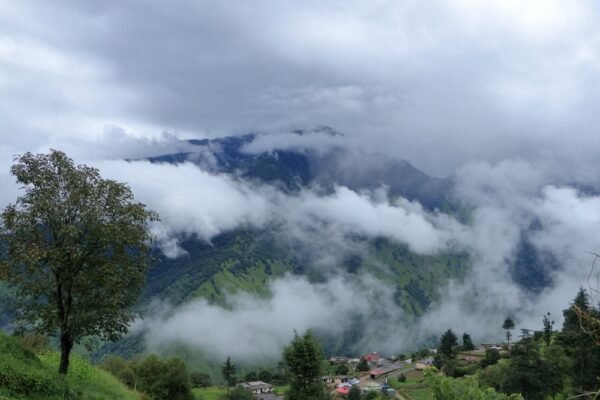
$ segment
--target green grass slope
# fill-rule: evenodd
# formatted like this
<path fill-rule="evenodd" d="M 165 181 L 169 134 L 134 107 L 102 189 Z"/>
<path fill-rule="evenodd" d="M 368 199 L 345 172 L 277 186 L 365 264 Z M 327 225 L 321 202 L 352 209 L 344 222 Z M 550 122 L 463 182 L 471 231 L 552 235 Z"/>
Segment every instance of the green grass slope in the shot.
<path fill-rule="evenodd" d="M 173 304 L 179 304 L 198 297 L 206 298 L 212 303 L 224 305 L 226 295 L 242 291 L 265 297 L 269 297 L 268 282 L 287 273 L 307 276 L 310 281 L 322 280 L 321 272 L 310 268 L 293 256 L 289 250 L 275 244 L 276 239 L 263 232 L 235 231 L 217 236 L 211 244 L 194 241 L 182 243 L 188 254 L 176 259 L 165 259 L 149 274 L 146 298 L 158 297 Z M 381 238 L 369 241 L 367 254 L 352 256 L 339 266 L 348 273 L 368 272 L 382 281 L 395 287 L 397 291 L 397 303 L 410 315 L 421 315 L 437 296 L 437 290 L 451 279 L 463 279 L 469 264 L 467 255 L 452 253 L 430 256 L 417 255 L 403 245 Z"/>
<path fill-rule="evenodd" d="M 107 372 L 93 366 L 83 359 L 75 357 L 71 359 L 70 371 L 67 377 L 59 375 L 57 371 L 59 357 L 57 353 L 51 352 L 37 355 L 24 347 L 18 339 L 7 336 L 0 332 L 0 400 L 108 400 L 117 399 L 130 400 L 139 399 L 139 395 L 127 388 L 114 377 Z"/>
<path fill-rule="evenodd" d="M 438 290 L 451 279 L 459 280 L 463 279 L 469 268 L 470 263 L 467 255 L 459 253 L 450 253 L 426 256 L 417 254 L 410 251 L 407 246 L 398 244 L 386 239 L 380 238 L 371 242 L 368 257 L 355 263 L 363 270 L 368 272 L 380 280 L 396 287 L 395 296 L 396 303 L 403 308 L 406 314 L 410 316 L 417 316 L 423 314 L 432 302 L 438 299 Z"/>

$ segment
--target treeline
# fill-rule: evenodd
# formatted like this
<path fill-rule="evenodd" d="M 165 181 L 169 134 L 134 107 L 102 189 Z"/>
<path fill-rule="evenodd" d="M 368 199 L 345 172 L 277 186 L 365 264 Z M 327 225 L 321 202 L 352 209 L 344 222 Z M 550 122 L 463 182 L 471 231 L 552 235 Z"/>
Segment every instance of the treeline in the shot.
<path fill-rule="evenodd" d="M 191 388 L 206 388 L 214 385 L 210 374 L 194 371 L 190 372 L 185 362 L 178 357 L 163 358 L 153 354 L 139 360 L 127 360 L 115 355 L 106 356 L 99 366 L 109 372 L 130 388 L 141 392 L 148 398 L 154 400 L 183 400 L 194 399 Z M 273 369 L 262 368 L 256 371 L 251 371 L 241 376 L 237 376 L 237 368 L 228 357 L 221 369 L 226 388 L 234 388 L 239 382 L 255 381 L 259 380 L 276 385 L 287 385 L 287 376 L 281 365 Z M 239 389 L 233 389 L 223 396 L 223 400 L 243 400 L 247 398 L 252 399 L 252 396 L 248 397 L 249 392 Z"/>
<path fill-rule="evenodd" d="M 522 397 L 527 400 L 562 400 L 577 396 L 582 399 L 594 397 L 600 386 L 598 378 L 600 374 L 600 347 L 595 342 L 582 316 L 597 323 L 600 319 L 600 314 L 597 308 L 591 305 L 588 293 L 580 288 L 571 306 L 563 311 L 564 321 L 561 331 L 554 330 L 554 324 L 549 313 L 543 315 L 541 322 L 542 329 L 536 331 L 522 329 L 515 344 L 509 345 L 515 323 L 508 317 L 501 326 L 505 331 L 507 341 L 502 352 L 496 349 L 487 349 L 484 357 L 477 362 L 461 363 L 456 357 L 460 347 L 456 336 L 452 330 L 448 330 L 442 335 L 434 364 L 445 376 L 429 372 L 428 381 L 434 391 L 436 400 L 459 400 L 473 397 L 461 397 L 460 393 L 470 390 L 488 394 L 490 399 L 517 399 Z M 501 397 L 513 394 L 513 397 Z"/>

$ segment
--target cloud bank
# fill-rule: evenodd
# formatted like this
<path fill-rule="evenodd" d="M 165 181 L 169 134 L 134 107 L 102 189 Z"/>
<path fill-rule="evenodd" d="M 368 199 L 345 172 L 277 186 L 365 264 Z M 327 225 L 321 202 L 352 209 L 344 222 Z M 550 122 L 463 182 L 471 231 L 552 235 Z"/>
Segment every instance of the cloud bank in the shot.
<path fill-rule="evenodd" d="M 44 147 L 49 137 L 56 143 L 84 137 L 102 137 L 105 125 L 118 125 L 150 137 L 166 131 L 195 136 L 254 131 L 282 132 L 292 127 L 328 125 L 340 130 L 359 145 L 407 160 L 431 173 L 447 176 L 467 162 L 485 160 L 497 162 L 507 158 L 555 157 L 581 171 L 598 167 L 595 151 L 599 143 L 597 112 L 600 97 L 595 83 L 599 76 L 600 5 L 590 0 L 535 0 L 530 2 L 462 0 L 428 2 L 383 0 L 372 2 L 351 1 L 305 2 L 264 0 L 234 7 L 213 2 L 185 0 L 173 5 L 158 1 L 104 2 L 62 0 L 46 4 L 30 1 L 0 5 L 0 76 L 0 96 L 9 100 L 2 103 L 0 127 L 5 143 L 28 149 Z"/>
<path fill-rule="evenodd" d="M 248 362 L 259 359 L 278 359 L 282 348 L 290 342 L 295 332 L 302 333 L 309 329 L 328 334 L 340 335 L 349 328 L 355 316 L 364 314 L 368 327 L 362 346 L 382 346 L 381 340 L 385 338 L 385 350 L 392 351 L 399 338 L 390 340 L 385 334 L 382 338 L 382 329 L 387 324 L 401 321 L 402 314 L 393 304 L 392 289 L 366 275 L 352 280 L 338 277 L 321 284 L 312 284 L 303 278 L 288 276 L 271 282 L 270 287 L 272 297 L 263 300 L 243 293 L 229 297 L 228 308 L 211 305 L 204 299 L 194 300 L 175 310 L 162 304 L 161 311 L 135 326 L 138 331 L 147 331 L 146 338 L 149 348 L 158 349 L 166 343 L 180 343 L 203 349 L 220 358 L 235 354 L 236 359 Z"/>

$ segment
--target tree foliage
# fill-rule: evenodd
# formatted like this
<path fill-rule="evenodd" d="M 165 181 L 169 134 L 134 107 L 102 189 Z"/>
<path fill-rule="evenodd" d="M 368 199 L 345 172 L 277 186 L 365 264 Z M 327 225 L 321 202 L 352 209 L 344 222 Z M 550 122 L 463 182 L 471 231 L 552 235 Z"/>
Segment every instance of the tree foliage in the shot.
<path fill-rule="evenodd" d="M 475 350 L 475 347 L 469 334 L 465 333 L 464 332 L 462 339 L 463 344 L 462 346 L 462 350 L 466 351 L 470 351 Z"/>
<path fill-rule="evenodd" d="M 242 388 L 235 388 L 225 395 L 220 398 L 223 400 L 254 400 L 255 398 L 253 394 L 249 391 Z"/>
<path fill-rule="evenodd" d="M 148 211 L 143 204 L 135 202 L 131 190 L 124 184 L 102 178 L 96 169 L 84 165 L 78 166 L 61 151 L 53 151 L 48 154 L 24 154 L 16 159 L 10 171 L 24 190 L 24 194 L 5 208 L 0 217 L 0 267 L 6 279 L 19 295 L 17 305 L 17 319 L 40 333 L 51 335 L 59 333 L 62 356 L 58 372 L 67 373 L 70 352 L 74 344 L 89 336 L 98 336 L 104 340 L 114 341 L 127 331 L 129 325 L 138 314 L 130 308 L 138 298 L 145 284 L 146 273 L 152 259 L 150 253 L 151 238 L 148 227 L 149 222 L 158 218 L 154 212 Z"/>
<path fill-rule="evenodd" d="M 550 319 L 552 313 L 548 312 L 543 316 L 543 333 L 545 342 L 548 347 L 550 344 L 551 339 L 554 325 L 554 321 Z"/>
<path fill-rule="evenodd" d="M 190 375 L 192 386 L 196 388 L 204 388 L 208 387 L 212 385 L 212 381 L 210 375 L 206 373 L 198 372 L 191 372 Z"/>
<path fill-rule="evenodd" d="M 222 375 L 225 381 L 228 388 L 229 388 L 235 385 L 237 380 L 236 373 L 236 368 L 235 364 L 232 363 L 230 358 L 229 356 L 223 365 L 222 364 L 221 371 Z"/>
<path fill-rule="evenodd" d="M 321 361 L 322 357 L 320 346 L 310 331 L 308 331 L 302 336 L 296 335 L 290 344 L 283 350 L 283 356 L 289 368 L 289 382 L 290 388 L 287 398 L 290 400 L 301 400 L 310 399 L 319 400 L 328 398 L 325 388 L 321 381 L 322 371 Z"/>
<path fill-rule="evenodd" d="M 180 358 L 171 358 L 166 360 L 162 360 L 155 355 L 150 355 L 140 363 L 135 365 L 134 368 L 137 379 L 137 388 L 148 395 L 154 400 L 193 400 L 190 377 L 185 363 Z"/>
<path fill-rule="evenodd" d="M 370 370 L 369 364 L 368 363 L 364 357 L 361 357 L 359 362 L 357 365 L 356 370 L 360 372 L 365 372 Z"/>
<path fill-rule="evenodd" d="M 362 396 L 361 397 L 361 392 L 358 386 L 359 385 L 353 385 L 350 389 L 348 395 L 348 400 L 361 400 Z"/>
<path fill-rule="evenodd" d="M 512 337 L 512 333 L 511 332 L 515 327 L 514 321 L 509 317 L 507 317 L 504 321 L 502 327 L 505 331 L 505 333 L 507 341 L 508 348 L 510 349 L 510 341 Z"/>
<path fill-rule="evenodd" d="M 523 400 L 522 396 L 518 394 L 513 394 L 509 395 L 496 392 L 493 388 L 482 388 L 475 377 L 468 377 L 460 379 L 449 378 L 439 374 L 436 368 L 431 368 L 425 371 L 425 379 L 427 383 L 433 391 L 435 400 L 470 400 L 474 399 L 481 400 Z"/>
<path fill-rule="evenodd" d="M 349 369 L 347 365 L 345 364 L 341 364 L 337 366 L 335 372 L 338 375 L 346 375 L 349 373 Z"/>
<path fill-rule="evenodd" d="M 600 349 L 594 342 L 593 337 L 589 335 L 583 327 L 585 321 L 580 319 L 580 315 L 585 315 L 590 316 L 596 313 L 591 305 L 588 293 L 581 287 L 573 300 L 572 306 L 563 311 L 564 320 L 562 331 L 557 336 L 556 342 L 560 344 L 565 350 L 566 355 L 573 360 L 571 369 L 573 377 L 573 385 L 580 390 L 596 390 L 598 387 L 596 376 L 600 376 Z"/>
<path fill-rule="evenodd" d="M 453 358 L 455 354 L 456 348 L 458 345 L 458 340 L 456 335 L 452 329 L 448 329 L 440 338 L 440 343 L 438 351 L 442 355 L 447 358 Z"/>

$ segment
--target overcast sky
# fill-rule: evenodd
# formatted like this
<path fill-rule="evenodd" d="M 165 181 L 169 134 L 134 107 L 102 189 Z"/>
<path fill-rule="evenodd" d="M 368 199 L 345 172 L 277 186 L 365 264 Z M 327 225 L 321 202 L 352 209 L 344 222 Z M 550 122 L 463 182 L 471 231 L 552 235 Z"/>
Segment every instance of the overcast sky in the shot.
<path fill-rule="evenodd" d="M 521 157 L 536 157 L 569 160 L 577 171 L 597 158 L 600 96 L 600 5 L 597 1 L 564 0 L 497 1 L 447 0 L 304 1 L 260 0 L 248 2 L 181 0 L 176 2 L 154 1 L 0 1 L 0 142 L 12 152 L 64 146 L 75 141 L 93 155 L 100 150 L 91 144 L 109 135 L 115 145 L 114 132 L 135 137 L 159 137 L 164 131 L 183 136 L 219 135 L 252 131 L 278 132 L 293 127 L 328 125 L 345 133 L 356 143 L 408 160 L 431 174 L 448 175 L 466 162 Z"/>
<path fill-rule="evenodd" d="M 580 182 L 599 187 L 600 155 L 600 3 L 595 0 L 439 0 L 220 1 L 187 0 L 173 1 L 0 0 L 0 207 L 18 195 L 7 169 L 16 153 L 62 149 L 77 160 L 99 166 L 103 175 L 130 183 L 135 195 L 164 217 L 154 229 L 167 256 L 184 254 L 177 244 L 181 235 L 194 235 L 205 240 L 240 226 L 263 227 L 275 221 L 283 228 L 282 236 L 303 242 L 323 260 L 337 260 L 335 252 L 352 245 L 343 239 L 349 232 L 374 237 L 382 235 L 405 244 L 419 254 L 432 254 L 457 245 L 472 256 L 473 272 L 461 283 L 447 287 L 444 304 L 435 304 L 419 329 L 433 335 L 458 322 L 483 338 L 496 333 L 494 320 L 512 312 L 530 328 L 548 310 L 558 318 L 587 276 L 591 263 L 588 251 L 597 251 L 600 228 L 600 197 L 564 187 L 565 183 Z M 389 197 L 384 188 L 359 193 L 340 186 L 326 196 L 310 187 L 293 196 L 269 187 L 206 172 L 189 163 L 181 166 L 122 162 L 123 158 L 149 156 L 181 150 L 179 138 L 224 136 L 249 132 L 266 133 L 245 150 L 255 153 L 273 148 L 347 146 L 409 161 L 431 175 L 455 177 L 456 197 L 474 209 L 469 225 L 463 225 L 450 216 L 426 211 L 418 204 Z M 551 252 L 562 265 L 550 273 L 554 282 L 533 299 L 511 280 L 510 267 L 522 232 L 535 223 L 543 227 L 530 238 L 537 249 Z M 303 288 L 309 283 L 286 279 L 273 283 L 274 305 L 281 298 L 291 305 L 299 302 L 284 289 Z M 173 322 L 220 311 L 200 300 L 183 307 Z M 311 325 L 302 317 L 283 327 L 273 326 L 273 339 L 285 343 L 295 329 Z M 346 136 L 291 135 L 289 129 L 326 125 Z M 233 311 L 218 321 L 233 329 L 247 311 L 235 297 Z M 487 295 L 464 316 L 464 305 L 476 292 Z M 315 310 L 331 301 L 318 295 L 318 286 L 312 300 Z M 257 300 L 256 308 L 272 309 L 270 302 Z M 322 329 L 331 316 L 321 315 Z M 217 334 L 214 341 L 203 345 L 220 346 Z M 352 164 L 365 167 L 365 157 Z"/>

